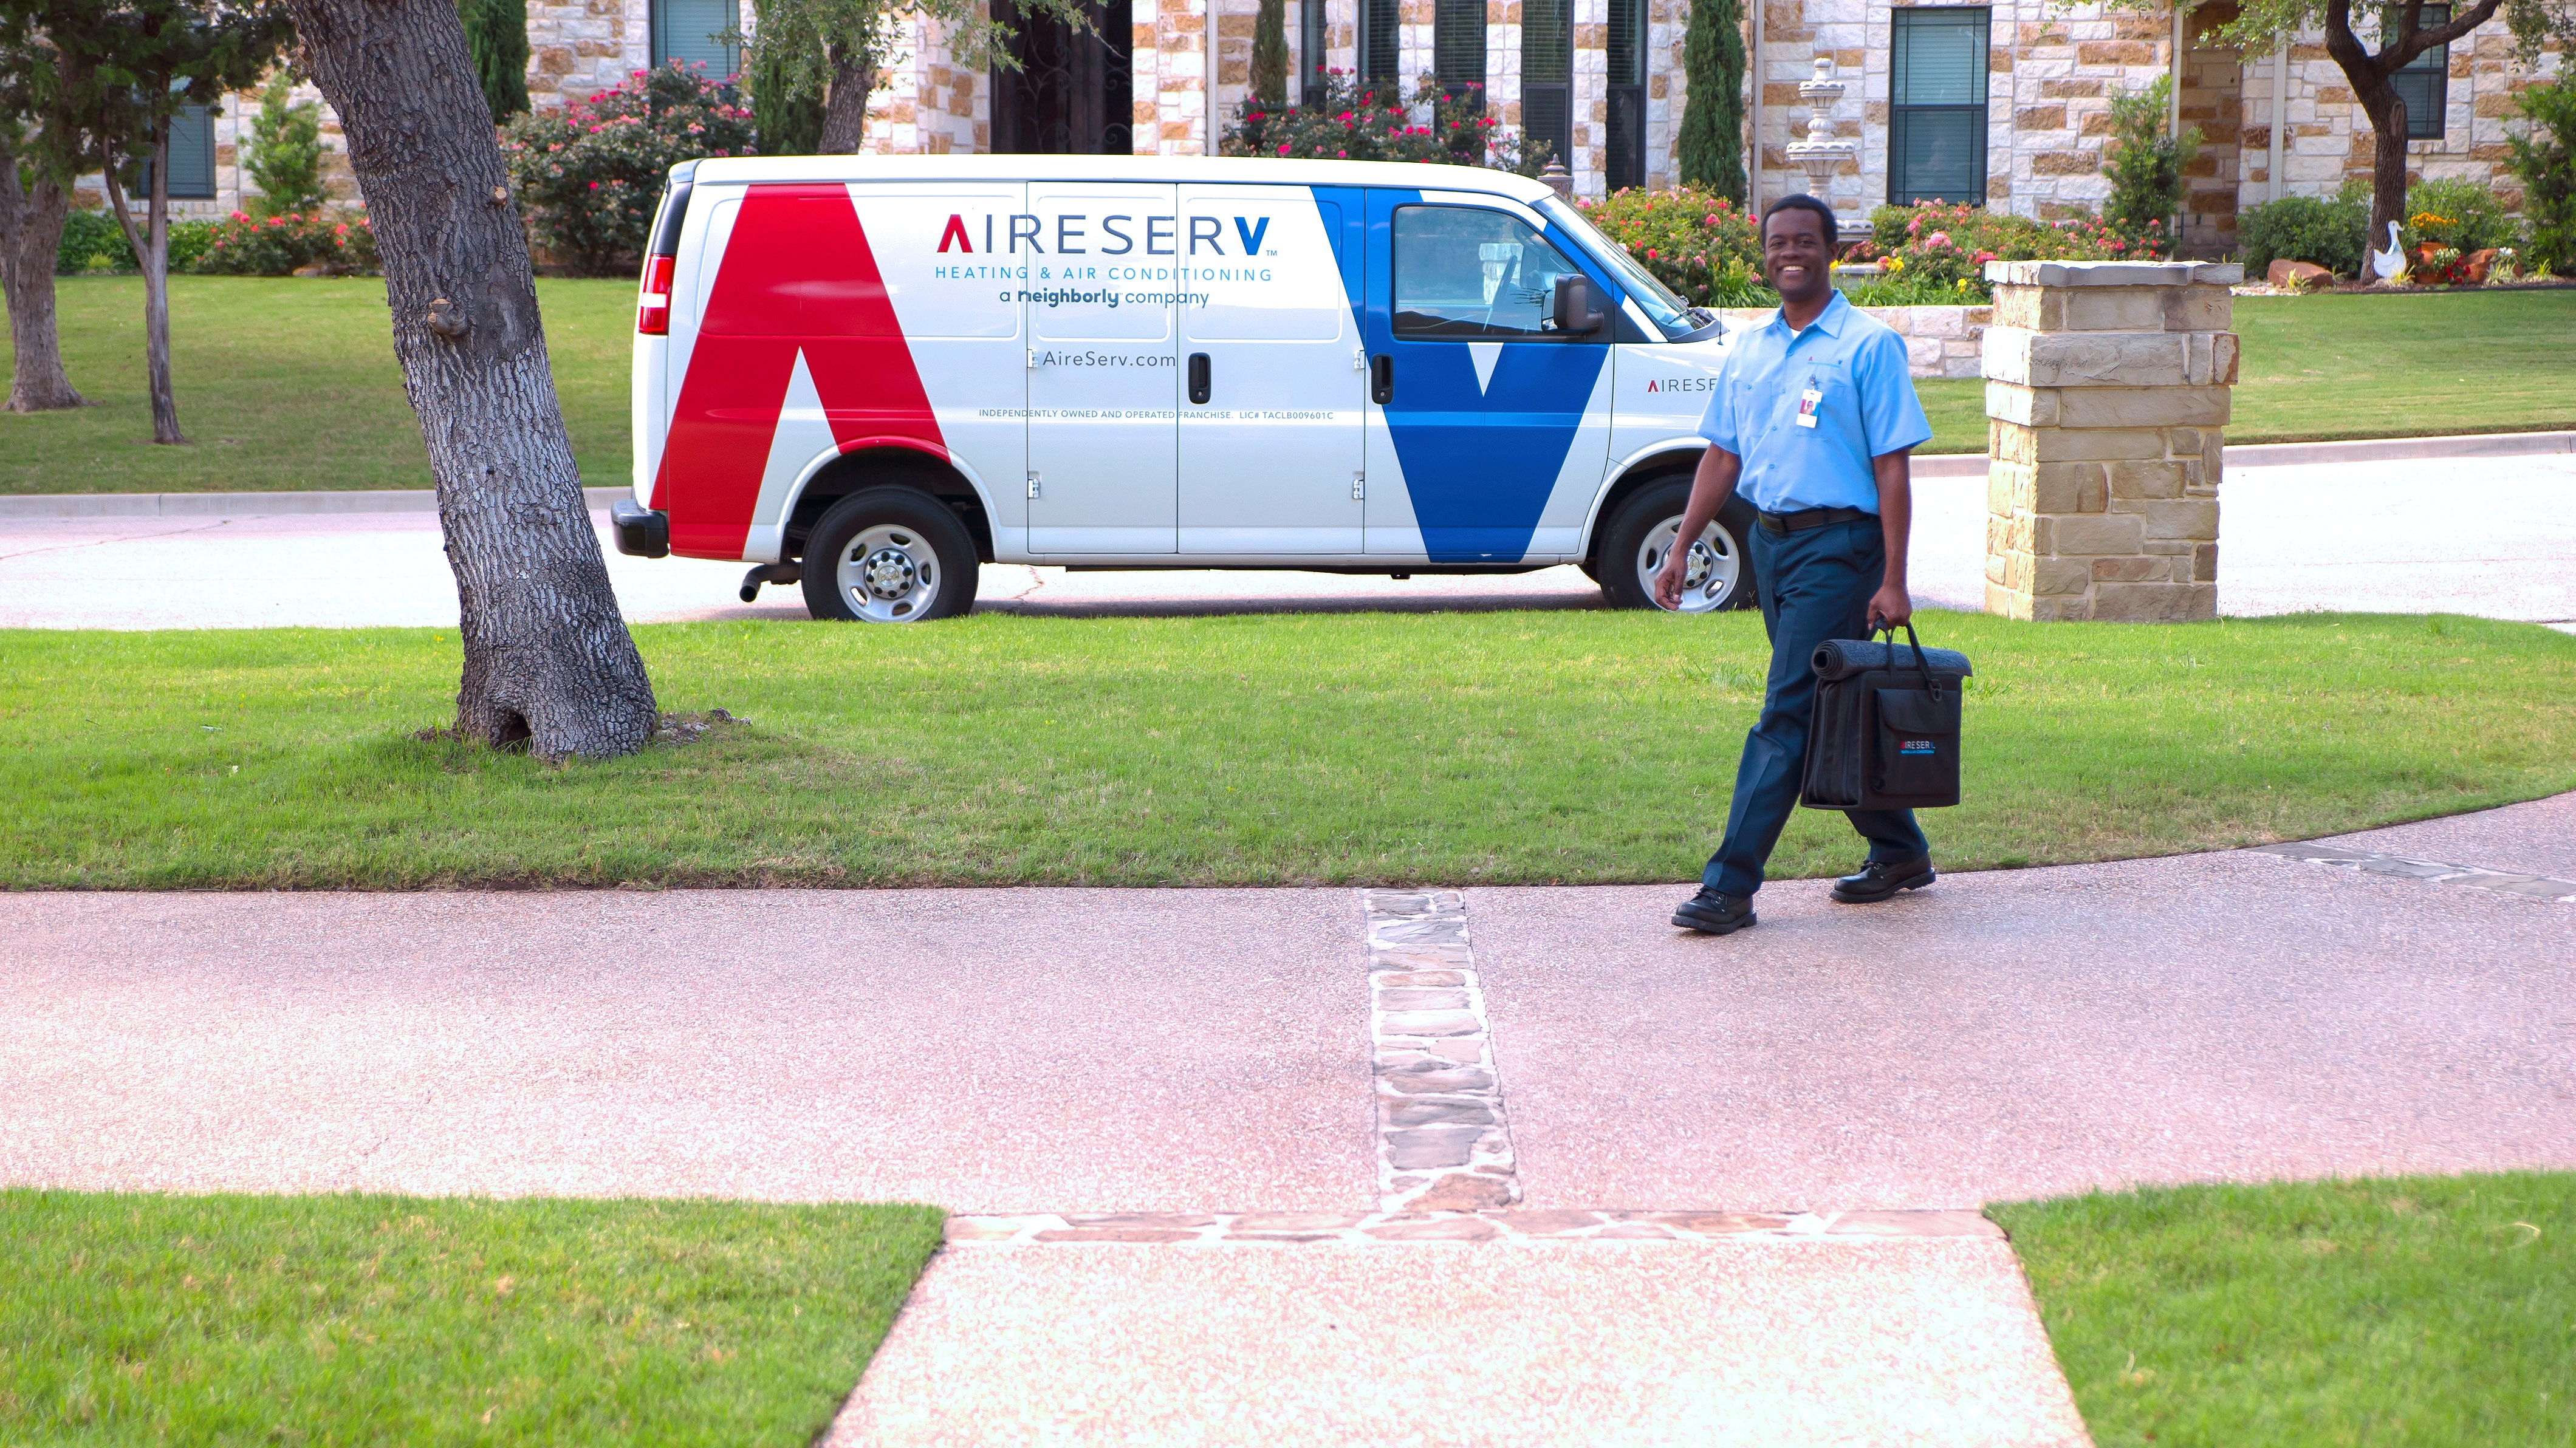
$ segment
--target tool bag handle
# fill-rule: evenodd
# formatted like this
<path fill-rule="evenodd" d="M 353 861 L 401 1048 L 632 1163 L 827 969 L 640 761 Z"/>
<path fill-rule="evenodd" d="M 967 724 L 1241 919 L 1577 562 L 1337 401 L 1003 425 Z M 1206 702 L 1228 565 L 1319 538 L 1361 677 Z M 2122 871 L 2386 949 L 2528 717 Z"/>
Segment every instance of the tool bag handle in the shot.
<path fill-rule="evenodd" d="M 1939 681 L 1930 674 L 1920 642 L 1909 619 L 1901 625 L 1887 625 L 1878 631 L 1884 634 L 1889 653 L 1889 666 L 1892 672 L 1896 669 L 1896 630 L 1901 626 L 1914 653 L 1916 661 L 1914 670 L 1923 680 L 1927 689 L 1937 694 L 1941 691 Z"/>

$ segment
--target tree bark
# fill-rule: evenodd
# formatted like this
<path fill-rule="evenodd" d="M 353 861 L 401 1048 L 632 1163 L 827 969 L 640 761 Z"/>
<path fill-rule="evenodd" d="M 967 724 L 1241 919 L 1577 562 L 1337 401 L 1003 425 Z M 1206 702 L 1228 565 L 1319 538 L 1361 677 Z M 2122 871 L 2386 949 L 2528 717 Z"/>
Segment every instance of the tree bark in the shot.
<path fill-rule="evenodd" d="M 851 57 L 837 45 L 831 55 L 833 74 L 827 91 L 825 115 L 817 150 L 821 154 L 856 154 L 863 145 L 867 103 L 874 77 L 863 57 Z"/>
<path fill-rule="evenodd" d="M 382 257 L 398 361 L 429 452 L 449 560 L 458 583 L 464 656 L 456 729 L 498 747 L 524 740 L 541 756 L 601 758 L 634 752 L 647 741 L 658 718 L 651 684 L 617 605 L 583 495 L 551 374 L 523 231 L 507 188 L 507 174 L 453 0 L 287 0 L 311 75 L 338 114 Z"/>
<path fill-rule="evenodd" d="M 10 314 L 14 366 L 5 408 L 20 413 L 79 407 L 86 403 L 69 381 L 61 361 L 54 272 L 69 209 L 70 193 L 50 175 L 40 175 L 32 189 L 22 185 L 16 157 L 0 146 L 0 289 Z"/>
<path fill-rule="evenodd" d="M 139 230 L 130 215 L 116 175 L 115 156 L 110 155 L 104 178 L 109 204 L 133 250 L 146 285 L 147 379 L 156 445 L 183 445 L 187 441 L 179 427 L 171 369 L 167 275 L 167 217 L 168 125 L 166 121 L 156 128 L 145 226 Z"/>

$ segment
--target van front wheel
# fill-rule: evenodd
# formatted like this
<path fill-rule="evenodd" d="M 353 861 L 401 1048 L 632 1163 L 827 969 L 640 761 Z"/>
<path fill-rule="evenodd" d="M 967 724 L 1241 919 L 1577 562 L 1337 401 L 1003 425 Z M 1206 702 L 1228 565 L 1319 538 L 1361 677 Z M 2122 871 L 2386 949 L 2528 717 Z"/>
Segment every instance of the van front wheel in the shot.
<path fill-rule="evenodd" d="M 960 615 L 971 610 L 980 576 L 973 540 L 960 519 L 934 498 L 908 488 L 876 487 L 850 496 L 827 511 L 810 534 L 801 567 L 801 579 L 810 615 L 819 620 L 913 623 Z"/>
<path fill-rule="evenodd" d="M 1653 597 L 1653 578 L 1676 543 L 1691 481 L 1685 477 L 1648 485 L 1622 505 L 1603 534 L 1596 560 L 1604 595 L 1614 607 L 1648 609 L 1661 607 Z M 1758 600 L 1758 579 L 1743 541 L 1756 516 L 1752 506 L 1739 497 L 1730 499 L 1719 515 L 1691 546 L 1679 613 L 1702 613 L 1749 606 Z"/>

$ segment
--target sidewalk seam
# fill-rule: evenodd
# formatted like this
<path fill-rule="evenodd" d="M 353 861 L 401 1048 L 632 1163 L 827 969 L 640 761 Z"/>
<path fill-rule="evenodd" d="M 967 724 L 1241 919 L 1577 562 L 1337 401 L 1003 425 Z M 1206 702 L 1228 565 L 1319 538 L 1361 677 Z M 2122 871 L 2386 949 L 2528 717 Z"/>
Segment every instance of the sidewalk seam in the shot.
<path fill-rule="evenodd" d="M 2252 848 L 2249 852 L 2307 863 L 2349 869 L 2359 872 L 2484 890 L 2552 903 L 2576 903 L 2576 882 L 2545 876 L 2497 871 L 2476 867 L 2366 851 L 2341 849 L 2309 842 L 2292 842 Z"/>

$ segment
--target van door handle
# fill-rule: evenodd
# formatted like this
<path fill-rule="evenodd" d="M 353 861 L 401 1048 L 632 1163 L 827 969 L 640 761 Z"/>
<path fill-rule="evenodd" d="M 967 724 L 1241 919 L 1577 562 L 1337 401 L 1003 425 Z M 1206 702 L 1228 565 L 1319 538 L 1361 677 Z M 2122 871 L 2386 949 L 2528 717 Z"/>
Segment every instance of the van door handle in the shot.
<path fill-rule="evenodd" d="M 1191 404 L 1205 405 L 1211 398 L 1211 360 L 1208 353 L 1192 353 L 1188 359 L 1188 394 Z"/>
<path fill-rule="evenodd" d="M 1390 354 L 1379 354 L 1372 358 L 1370 372 L 1372 400 L 1381 405 L 1391 403 L 1394 393 L 1393 360 Z"/>

